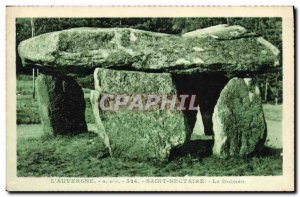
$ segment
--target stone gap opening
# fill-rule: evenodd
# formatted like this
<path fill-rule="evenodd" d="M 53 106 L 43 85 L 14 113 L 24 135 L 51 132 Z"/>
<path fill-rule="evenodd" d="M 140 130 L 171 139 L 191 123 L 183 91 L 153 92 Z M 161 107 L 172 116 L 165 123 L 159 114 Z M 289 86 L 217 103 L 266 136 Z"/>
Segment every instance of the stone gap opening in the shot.
<path fill-rule="evenodd" d="M 189 154 L 191 155 L 204 157 L 212 154 L 213 140 L 213 125 L 212 118 L 215 106 L 219 97 L 220 93 L 229 80 L 226 76 L 222 74 L 197 73 L 192 75 L 182 74 L 173 74 L 172 78 L 176 87 L 178 94 L 196 95 L 196 102 L 198 109 L 197 111 L 193 110 L 194 111 L 185 110 L 184 113 L 186 118 L 186 122 L 193 132 L 188 136 L 185 144 L 178 147 L 173 148 L 170 155 L 170 160 L 178 156 L 183 156 Z M 198 135 L 202 133 L 202 136 Z M 188 106 L 189 102 L 186 103 Z"/>

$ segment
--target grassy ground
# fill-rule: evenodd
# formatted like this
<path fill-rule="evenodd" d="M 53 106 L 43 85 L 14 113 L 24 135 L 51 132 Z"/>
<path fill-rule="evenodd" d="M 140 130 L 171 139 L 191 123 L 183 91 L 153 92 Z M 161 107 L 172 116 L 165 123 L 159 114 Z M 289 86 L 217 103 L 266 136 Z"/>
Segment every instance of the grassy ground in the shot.
<path fill-rule="evenodd" d="M 282 143 L 283 145 L 282 138 L 282 121 L 281 123 L 282 117 L 282 105 L 278 105 L 276 106 L 269 104 L 264 104 L 263 107 L 266 119 L 267 126 L 268 132 L 267 140 L 266 141 L 266 145 L 270 147 L 279 149 L 282 148 Z"/>
<path fill-rule="evenodd" d="M 267 146 L 262 155 L 250 158 L 228 159 L 220 159 L 213 156 L 206 157 L 202 157 L 198 154 L 192 154 L 165 162 L 153 161 L 144 162 L 115 158 L 103 157 L 103 148 L 98 141 L 100 140 L 95 132 L 94 121 L 89 100 L 89 89 L 84 89 L 87 106 L 86 113 L 86 118 L 90 132 L 78 136 L 66 137 L 53 137 L 43 135 L 38 113 L 37 101 L 32 99 L 32 83 L 30 77 L 26 76 L 18 76 L 17 89 L 17 130 L 18 134 L 17 153 L 18 158 L 17 165 L 17 170 L 18 176 L 24 177 L 33 176 L 67 176 L 71 177 L 82 176 L 88 177 L 111 176 L 213 176 L 229 176 L 262 175 L 282 175 L 282 156 L 280 155 L 282 146 L 281 137 L 281 132 L 282 106 L 264 105 L 264 109 L 269 133 L 266 145 Z"/>
<path fill-rule="evenodd" d="M 100 154 L 103 149 L 98 142 L 99 139 L 95 133 L 88 133 L 73 137 L 61 137 L 57 138 L 51 137 L 19 139 L 18 144 L 18 176 L 70 176 L 74 177 L 78 176 L 89 177 L 114 176 L 206 176 L 227 176 L 266 175 L 281 175 L 282 160 L 280 156 L 270 155 L 245 159 L 228 159 L 228 160 L 216 158 L 212 156 L 204 158 L 188 157 L 178 158 L 169 162 L 161 162 L 155 161 L 141 162 L 108 157 L 102 158 Z"/>

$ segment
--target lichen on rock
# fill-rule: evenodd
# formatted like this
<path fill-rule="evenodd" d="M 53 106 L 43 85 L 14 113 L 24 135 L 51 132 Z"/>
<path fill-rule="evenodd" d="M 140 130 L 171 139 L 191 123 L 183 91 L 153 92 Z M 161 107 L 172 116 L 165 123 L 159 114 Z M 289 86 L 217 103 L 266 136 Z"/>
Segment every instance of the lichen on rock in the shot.
<path fill-rule="evenodd" d="M 170 73 L 148 73 L 132 71 L 124 71 L 99 68 L 95 70 L 95 90 L 92 91 L 92 102 L 98 128 L 102 129 L 102 139 L 109 143 L 112 157 L 124 157 L 145 160 L 151 159 L 166 160 L 169 158 L 171 150 L 176 147 L 180 146 L 189 141 L 193 128 L 185 113 L 177 110 L 169 110 L 157 108 L 149 110 L 128 110 L 128 108 L 120 108 L 116 111 L 112 110 L 104 110 L 100 109 L 99 101 L 105 94 L 116 95 L 149 95 L 153 94 L 158 95 L 177 95 L 176 86 Z"/>
<path fill-rule="evenodd" d="M 261 100 L 259 89 L 251 79 L 232 78 L 221 92 L 213 113 L 213 122 L 214 138 L 215 140 L 213 150 L 214 154 L 221 157 L 240 156 L 245 156 L 260 150 L 262 149 L 266 139 L 267 131 Z"/>
<path fill-rule="evenodd" d="M 277 65 L 273 62 L 278 62 L 278 54 L 274 53 L 276 47 L 269 43 L 264 42 L 255 35 L 247 32 L 245 29 L 239 26 L 219 26 L 208 28 L 211 30 L 199 30 L 188 33 L 182 36 L 145 31 L 127 28 L 77 28 L 55 32 L 45 34 L 31 38 L 20 43 L 18 50 L 24 65 L 38 64 L 41 66 L 46 66 L 58 69 L 68 67 L 76 70 L 80 68 L 93 69 L 97 67 L 126 69 L 153 72 L 168 72 L 177 73 L 188 72 L 192 73 L 199 72 L 223 72 L 228 73 L 251 72 L 256 72 L 265 71 Z"/>

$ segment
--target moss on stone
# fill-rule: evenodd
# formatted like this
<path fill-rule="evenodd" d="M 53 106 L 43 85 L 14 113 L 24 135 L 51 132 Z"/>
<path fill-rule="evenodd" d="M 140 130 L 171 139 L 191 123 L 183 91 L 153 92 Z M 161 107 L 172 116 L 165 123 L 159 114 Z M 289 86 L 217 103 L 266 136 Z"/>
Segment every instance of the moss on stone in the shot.
<path fill-rule="evenodd" d="M 274 66 L 278 59 L 278 54 L 274 54 L 274 47 L 267 46 L 258 40 L 256 36 L 236 37 L 226 37 L 222 40 L 212 37 L 184 37 L 138 30 L 127 28 L 110 28 L 106 29 L 98 28 L 77 28 L 41 35 L 21 42 L 18 49 L 20 55 L 25 65 L 38 63 L 49 66 L 56 67 L 71 67 L 75 69 L 79 67 L 89 69 L 97 67 L 109 67 L 130 68 L 133 70 L 151 71 L 180 72 L 187 70 L 192 73 L 199 72 L 225 72 L 229 73 L 242 72 L 251 72 L 264 71 Z"/>
<path fill-rule="evenodd" d="M 182 145 L 187 139 L 187 130 L 183 113 L 179 112 L 167 112 L 159 110 L 154 111 L 129 111 L 107 112 L 103 112 L 100 114 L 102 122 L 108 135 L 113 158 L 114 157 L 124 157 L 144 160 L 153 159 L 164 160 L 169 158 L 169 155 L 172 148 Z"/>
<path fill-rule="evenodd" d="M 176 88 L 173 82 L 172 75 L 169 73 L 149 73 L 132 71 L 116 70 L 97 68 L 94 73 L 95 81 L 95 89 L 102 93 L 117 94 L 121 94 L 125 93 L 129 95 L 142 94 L 148 94 L 165 95 L 163 94 L 176 95 Z"/>
<path fill-rule="evenodd" d="M 266 139 L 267 131 L 265 120 L 263 112 L 259 90 L 257 86 L 250 80 L 245 80 L 238 78 L 232 78 L 222 91 L 214 110 L 213 119 L 213 126 L 215 138 L 214 149 L 214 154 L 222 157 L 239 156 L 245 156 L 260 150 L 263 146 Z"/>
<path fill-rule="evenodd" d="M 149 95 L 174 95 L 178 94 L 176 85 L 171 74 L 167 73 L 148 73 L 132 71 L 114 70 L 99 68 L 95 70 L 95 91 L 92 91 L 91 98 L 98 127 L 101 131 L 101 135 L 111 150 L 112 156 L 117 157 L 125 157 L 138 159 L 142 160 L 153 159 L 165 160 L 169 158 L 171 150 L 175 147 L 180 146 L 189 141 L 195 122 L 189 120 L 197 117 L 195 113 L 191 114 L 196 117 L 189 117 L 187 112 L 155 108 L 147 111 L 135 110 L 129 110 L 125 106 L 116 111 L 107 111 L 99 109 L 99 102 L 103 96 L 107 94 L 114 95 L 120 95 L 135 96 L 140 94 Z"/>

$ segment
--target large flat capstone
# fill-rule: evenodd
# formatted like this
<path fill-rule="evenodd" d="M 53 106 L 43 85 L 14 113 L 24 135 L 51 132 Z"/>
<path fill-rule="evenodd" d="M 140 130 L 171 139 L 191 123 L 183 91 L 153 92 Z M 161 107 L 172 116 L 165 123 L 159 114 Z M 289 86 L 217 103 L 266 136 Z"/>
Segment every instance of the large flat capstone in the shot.
<path fill-rule="evenodd" d="M 214 154 L 222 157 L 241 156 L 245 156 L 260 150 L 262 149 L 267 135 L 267 131 L 261 100 L 259 89 L 251 79 L 232 78 L 221 92 L 213 113 L 214 146 L 213 149 Z"/>
<path fill-rule="evenodd" d="M 244 73 L 253 72 L 264 72 L 278 64 L 278 60 L 279 50 L 269 42 L 239 26 L 233 26 L 220 25 L 187 33 L 182 36 L 158 33 L 127 28 L 77 28 L 44 34 L 31 38 L 20 43 L 18 51 L 24 65 L 37 65 L 54 69 L 63 69 L 68 68 L 76 70 L 85 69 L 92 69 L 96 67 L 125 69 L 138 70 L 142 71 L 183 73 L 206 72 Z"/>

